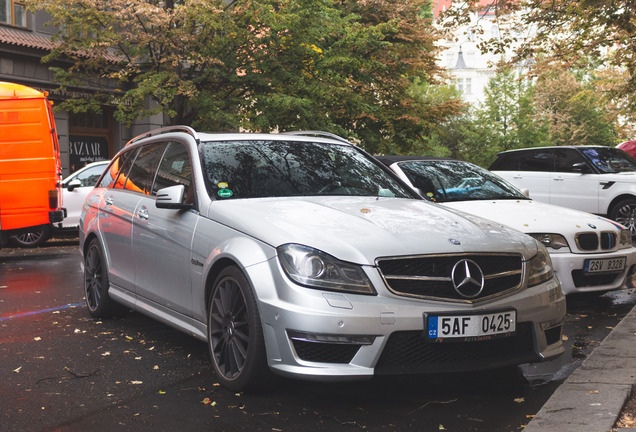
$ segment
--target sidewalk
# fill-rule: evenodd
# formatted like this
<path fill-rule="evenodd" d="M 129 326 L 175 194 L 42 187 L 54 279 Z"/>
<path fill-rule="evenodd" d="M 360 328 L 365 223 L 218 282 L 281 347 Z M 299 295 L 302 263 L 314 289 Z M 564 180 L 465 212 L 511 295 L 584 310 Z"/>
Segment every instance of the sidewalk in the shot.
<path fill-rule="evenodd" d="M 636 390 L 636 305 L 603 341 L 564 382 L 544 405 L 529 424 L 524 428 L 524 432 L 607 432 L 611 431 L 625 404 Z"/>

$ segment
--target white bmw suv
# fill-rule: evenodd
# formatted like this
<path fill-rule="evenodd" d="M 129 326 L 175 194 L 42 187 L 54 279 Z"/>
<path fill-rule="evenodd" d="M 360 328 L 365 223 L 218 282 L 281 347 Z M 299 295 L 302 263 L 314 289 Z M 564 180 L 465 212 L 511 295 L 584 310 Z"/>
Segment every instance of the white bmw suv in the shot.
<path fill-rule="evenodd" d="M 132 140 L 118 153 L 85 201 L 80 223 L 80 250 L 83 257 L 86 303 L 90 314 L 97 317 L 115 313 L 116 302 L 158 319 L 208 343 L 215 372 L 221 384 L 235 391 L 261 385 L 272 374 L 323 380 L 367 379 L 376 374 L 428 373 L 482 369 L 538 361 L 560 355 L 564 350 L 561 334 L 566 302 L 545 247 L 529 236 L 476 217 L 467 218 L 423 200 L 386 167 L 344 139 L 327 133 L 251 134 L 201 134 L 188 127 L 174 127 L 150 132 Z"/>

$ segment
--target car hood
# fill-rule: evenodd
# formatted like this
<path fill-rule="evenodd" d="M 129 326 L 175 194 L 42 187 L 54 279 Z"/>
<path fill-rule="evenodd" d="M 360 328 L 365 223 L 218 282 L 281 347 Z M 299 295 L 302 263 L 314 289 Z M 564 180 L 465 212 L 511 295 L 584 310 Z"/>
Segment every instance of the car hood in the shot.
<path fill-rule="evenodd" d="M 536 242 L 528 236 L 495 223 L 470 215 L 465 215 L 422 200 L 364 197 L 293 197 L 289 198 L 268 198 L 216 201 L 211 203 L 208 214 L 209 218 L 276 247 L 286 243 L 297 243 L 316 248 L 342 260 L 362 264 L 373 264 L 376 258 L 380 257 L 443 253 L 482 252 L 514 252 L 523 254 L 526 259 L 536 254 Z"/>
<path fill-rule="evenodd" d="M 595 230 L 615 230 L 620 229 L 620 225 L 605 218 L 593 214 L 531 200 L 477 200 L 473 201 L 449 202 L 441 205 L 489 219 L 526 233 L 555 233 L 564 235 L 572 238 L 577 232 Z"/>

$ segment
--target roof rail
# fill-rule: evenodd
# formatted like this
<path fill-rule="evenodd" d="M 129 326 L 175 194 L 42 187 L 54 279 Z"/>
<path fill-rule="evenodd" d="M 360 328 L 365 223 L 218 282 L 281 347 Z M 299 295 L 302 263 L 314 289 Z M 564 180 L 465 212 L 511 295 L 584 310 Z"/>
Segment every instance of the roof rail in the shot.
<path fill-rule="evenodd" d="M 340 141 L 344 143 L 351 144 L 349 141 L 342 137 L 332 133 L 321 131 L 290 131 L 286 132 L 280 132 L 283 134 L 295 135 L 306 136 L 319 136 L 331 138 Z"/>
<path fill-rule="evenodd" d="M 139 135 L 131 139 L 126 145 L 131 144 L 139 140 L 153 136 L 167 133 L 178 132 L 182 132 L 186 133 L 190 135 L 198 142 L 200 141 L 197 132 L 192 128 L 188 126 L 170 126 L 150 131 Z"/>

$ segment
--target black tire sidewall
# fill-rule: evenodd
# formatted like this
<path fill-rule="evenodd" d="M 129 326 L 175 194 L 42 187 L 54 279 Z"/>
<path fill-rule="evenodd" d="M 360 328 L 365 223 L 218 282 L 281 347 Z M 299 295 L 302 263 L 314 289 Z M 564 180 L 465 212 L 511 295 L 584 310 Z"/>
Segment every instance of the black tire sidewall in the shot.
<path fill-rule="evenodd" d="M 262 384 L 269 376 L 262 326 L 255 296 L 247 279 L 237 267 L 232 266 L 221 270 L 214 283 L 208 304 L 208 328 L 207 332 L 209 352 L 215 373 L 222 386 L 235 391 L 239 391 L 260 388 Z M 212 339 L 210 334 L 212 317 L 212 304 L 219 286 L 226 278 L 231 278 L 238 285 L 246 304 L 248 320 L 248 328 L 249 332 L 247 353 L 244 366 L 238 376 L 232 379 L 223 376 L 217 364 L 212 345 Z"/>
<path fill-rule="evenodd" d="M 92 317 L 98 318 L 110 316 L 112 312 L 112 302 L 108 294 L 108 289 L 109 283 L 108 276 L 108 272 L 105 260 L 105 256 L 98 240 L 95 238 L 90 242 L 88 247 L 86 250 L 84 266 L 84 294 L 87 308 Z M 87 292 L 87 269 L 88 267 L 86 261 L 88 255 L 92 248 L 99 254 L 101 263 L 102 275 L 100 293 L 101 294 L 99 304 L 93 309 L 90 308 Z"/>

